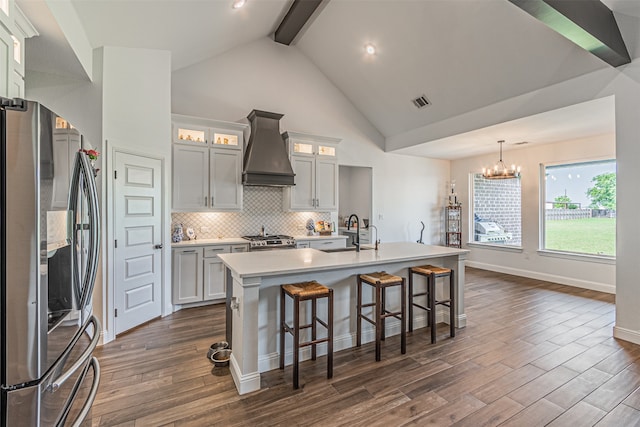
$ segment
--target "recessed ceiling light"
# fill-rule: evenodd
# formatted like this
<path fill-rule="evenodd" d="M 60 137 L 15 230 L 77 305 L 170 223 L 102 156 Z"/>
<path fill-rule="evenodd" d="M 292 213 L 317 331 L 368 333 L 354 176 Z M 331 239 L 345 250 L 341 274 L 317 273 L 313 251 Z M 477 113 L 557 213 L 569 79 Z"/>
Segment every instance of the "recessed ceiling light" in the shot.
<path fill-rule="evenodd" d="M 376 49 L 374 45 L 372 44 L 366 44 L 365 47 L 365 52 L 370 55 L 374 55 L 376 53 Z"/>
<path fill-rule="evenodd" d="M 246 0 L 234 0 L 232 4 L 232 8 L 237 9 L 241 8 L 246 4 Z"/>

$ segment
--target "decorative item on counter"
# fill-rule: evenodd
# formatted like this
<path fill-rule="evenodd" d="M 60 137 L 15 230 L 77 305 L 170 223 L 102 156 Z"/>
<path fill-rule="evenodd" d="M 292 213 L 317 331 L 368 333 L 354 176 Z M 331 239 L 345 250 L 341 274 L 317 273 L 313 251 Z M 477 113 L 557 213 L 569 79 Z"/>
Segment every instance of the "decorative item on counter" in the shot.
<path fill-rule="evenodd" d="M 332 234 L 332 224 L 326 221 L 318 221 L 316 224 L 316 231 L 318 231 L 321 236 L 327 236 Z"/>
<path fill-rule="evenodd" d="M 96 176 L 100 169 L 96 169 L 95 164 L 96 160 L 97 160 L 100 153 L 97 151 L 93 149 L 79 149 L 79 151 L 85 154 L 89 157 L 90 163 L 93 169 L 94 175 L 95 176 Z"/>
<path fill-rule="evenodd" d="M 312 236 L 314 231 L 315 231 L 314 223 L 313 219 L 309 218 L 306 223 L 306 230 L 308 230 L 307 234 L 308 236 Z"/>
<path fill-rule="evenodd" d="M 186 230 L 186 235 L 189 241 L 190 240 L 195 240 L 197 237 L 193 228 L 189 227 Z"/>
<path fill-rule="evenodd" d="M 449 206 L 459 206 L 460 204 L 458 201 L 457 197 L 457 193 L 455 191 L 455 180 L 452 180 L 450 184 L 450 192 L 448 198 L 448 202 Z"/>
<path fill-rule="evenodd" d="M 183 228 L 183 227 L 182 223 L 176 223 L 172 234 L 172 242 L 177 243 L 182 241 L 184 237 Z"/>

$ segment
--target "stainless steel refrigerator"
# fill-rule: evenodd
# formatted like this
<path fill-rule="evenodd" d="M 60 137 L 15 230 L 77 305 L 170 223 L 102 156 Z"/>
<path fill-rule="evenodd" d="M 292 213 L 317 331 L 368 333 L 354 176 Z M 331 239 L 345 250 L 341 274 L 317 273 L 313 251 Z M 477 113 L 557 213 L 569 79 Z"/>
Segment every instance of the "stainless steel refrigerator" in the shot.
<path fill-rule="evenodd" d="M 24 100 L 0 98 L 0 310 L 1 426 L 49 426 L 80 425 L 90 411 L 99 383 L 99 364 L 93 354 L 102 328 L 90 309 L 99 253 L 99 207 L 93 167 L 87 155 L 81 151 L 83 139 L 79 132 L 65 120 L 39 103 Z"/>

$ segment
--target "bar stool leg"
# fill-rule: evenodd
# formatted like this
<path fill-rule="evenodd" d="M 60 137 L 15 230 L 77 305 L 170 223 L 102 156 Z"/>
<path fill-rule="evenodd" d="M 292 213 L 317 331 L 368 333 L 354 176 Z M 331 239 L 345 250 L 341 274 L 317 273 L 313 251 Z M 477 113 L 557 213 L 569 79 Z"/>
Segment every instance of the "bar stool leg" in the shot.
<path fill-rule="evenodd" d="M 285 292 L 281 287 L 280 298 L 280 369 L 284 369 L 285 356 L 284 351 L 285 353 L 285 344 L 286 332 L 284 324 L 285 324 Z"/>
<path fill-rule="evenodd" d="M 436 324 L 435 289 L 436 276 L 432 272 L 428 278 L 428 294 L 429 321 L 431 329 L 431 342 L 432 344 L 436 342 Z"/>
<path fill-rule="evenodd" d="M 293 329 L 294 327 L 293 336 L 294 345 L 293 348 L 293 381 L 294 389 L 299 389 L 299 334 L 300 328 L 299 311 L 300 301 L 299 296 L 296 295 L 294 298 L 293 311 Z"/>
<path fill-rule="evenodd" d="M 452 268 L 450 275 L 450 305 L 450 336 L 455 338 L 455 296 L 454 275 L 454 271 Z"/>
<path fill-rule="evenodd" d="M 381 351 L 382 329 L 382 301 L 381 303 L 382 295 L 382 290 L 380 286 L 375 286 L 375 309 L 376 331 L 376 340 L 375 347 L 376 357 L 376 361 L 381 361 Z"/>
<path fill-rule="evenodd" d="M 383 316 L 386 312 L 386 288 L 383 287 L 381 290 L 381 310 L 380 312 Z M 382 316 L 381 321 L 381 340 L 384 341 L 386 336 L 386 318 Z M 380 285 L 377 286 L 380 287 Z"/>
<path fill-rule="evenodd" d="M 361 326 L 362 318 L 362 282 L 360 277 L 358 274 L 357 281 L 357 323 L 356 342 L 356 346 L 359 347 L 361 346 L 361 342 L 362 324 Z"/>
<path fill-rule="evenodd" d="M 403 276 L 401 287 L 401 354 L 406 354 L 406 293 L 405 280 Z"/>
<path fill-rule="evenodd" d="M 413 274 L 409 268 L 409 276 L 408 285 L 409 289 L 408 293 L 409 293 L 408 316 L 408 331 L 411 332 L 413 331 L 413 293 L 414 295 L 413 288 Z M 404 302 L 404 297 L 403 300 Z"/>
<path fill-rule="evenodd" d="M 312 336 L 312 341 L 315 342 L 317 334 L 317 300 L 314 296 L 311 301 L 312 305 L 311 326 Z M 315 361 L 317 353 L 316 350 L 316 344 L 312 344 L 312 355 L 311 359 Z"/>
<path fill-rule="evenodd" d="M 333 308 L 333 289 L 329 288 L 328 305 L 328 315 L 327 319 L 328 331 L 327 357 L 327 378 L 329 379 L 333 377 Z"/>

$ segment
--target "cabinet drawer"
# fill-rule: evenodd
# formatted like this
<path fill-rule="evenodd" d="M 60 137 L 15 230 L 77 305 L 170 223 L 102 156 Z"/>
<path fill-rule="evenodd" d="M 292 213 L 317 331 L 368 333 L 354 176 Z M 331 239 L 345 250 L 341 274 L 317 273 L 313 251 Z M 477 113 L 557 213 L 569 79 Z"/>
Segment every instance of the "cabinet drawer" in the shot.
<path fill-rule="evenodd" d="M 231 248 L 231 252 L 233 253 L 244 252 L 248 252 L 248 245 L 244 244 L 240 244 L 242 245 L 232 245 Z"/>
<path fill-rule="evenodd" d="M 347 239 L 337 239 L 333 240 L 326 240 L 310 241 L 310 247 L 316 249 L 333 249 L 342 248 L 346 246 L 345 241 Z"/>
<path fill-rule="evenodd" d="M 226 253 L 230 253 L 230 247 L 229 245 L 225 245 L 223 246 L 219 246 L 205 247 L 204 250 L 204 258 L 211 258 L 215 257 L 219 254 Z"/>

